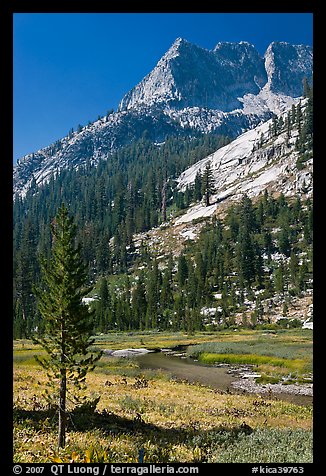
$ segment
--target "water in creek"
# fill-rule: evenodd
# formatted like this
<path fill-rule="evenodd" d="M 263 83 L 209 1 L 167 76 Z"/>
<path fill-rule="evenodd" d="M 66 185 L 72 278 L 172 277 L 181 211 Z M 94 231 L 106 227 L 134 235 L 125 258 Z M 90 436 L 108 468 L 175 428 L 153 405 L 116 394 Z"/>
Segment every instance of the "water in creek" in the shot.
<path fill-rule="evenodd" d="M 218 390 L 227 391 L 231 393 L 242 393 L 243 391 L 238 391 L 232 387 L 231 383 L 239 379 L 238 375 L 229 372 L 229 367 L 220 367 L 206 366 L 188 358 L 181 358 L 176 355 L 167 355 L 162 352 L 151 352 L 137 357 L 140 367 L 144 369 L 162 369 L 171 375 L 171 377 L 187 381 L 191 383 L 198 383 Z M 312 397 L 310 396 L 285 393 L 276 393 L 275 398 L 301 405 L 312 405 Z"/>

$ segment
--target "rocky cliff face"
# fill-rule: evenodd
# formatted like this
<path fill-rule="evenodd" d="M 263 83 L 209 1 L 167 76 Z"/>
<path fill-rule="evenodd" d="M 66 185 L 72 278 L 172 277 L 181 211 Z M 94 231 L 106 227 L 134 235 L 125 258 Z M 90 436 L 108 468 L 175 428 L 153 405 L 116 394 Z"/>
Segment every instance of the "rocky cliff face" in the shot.
<path fill-rule="evenodd" d="M 312 50 L 309 46 L 301 45 L 292 45 L 285 42 L 274 42 L 269 45 L 265 54 L 265 67 L 268 79 L 268 87 L 272 93 L 282 94 L 293 97 L 299 97 L 302 93 L 302 81 L 305 76 L 310 83 L 312 80 L 312 74 L 313 54 Z"/>
<path fill-rule="evenodd" d="M 179 37 L 172 46 L 149 75 L 148 75 L 123 98 L 119 107 L 120 111 L 137 107 L 158 105 L 162 107 L 168 107 L 180 110 L 186 107 L 196 107 L 220 110 L 226 112 L 231 111 L 241 106 L 238 97 L 242 97 L 246 93 L 257 94 L 262 86 L 268 82 L 263 60 L 253 46 L 246 42 L 236 43 L 218 43 L 214 50 L 210 51 L 192 44 Z"/>
<path fill-rule="evenodd" d="M 178 179 L 178 189 L 183 192 L 187 186 L 192 186 L 198 173 L 203 174 L 208 163 L 210 164 L 216 193 L 212 198 L 212 205 L 208 207 L 201 203 L 189 209 L 186 214 L 177 219 L 177 224 L 189 222 L 195 219 L 212 215 L 221 203 L 239 200 L 244 193 L 251 197 L 257 196 L 266 189 L 274 194 L 282 193 L 286 196 L 311 196 L 313 191 L 313 157 L 310 158 L 302 169 L 297 167 L 297 161 L 300 155 L 295 145 L 299 134 L 297 127 L 293 128 L 289 134 L 283 129 L 275 138 L 271 133 L 272 119 L 242 134 L 229 144 L 219 149 L 214 153 L 185 170 Z M 287 112 L 280 115 L 285 122 Z M 303 100 L 302 107 L 304 109 L 307 100 Z"/>
<path fill-rule="evenodd" d="M 142 136 L 145 130 L 152 141 L 163 142 L 168 135 L 188 136 L 210 132 L 215 132 L 235 137 L 265 121 L 275 113 L 280 113 L 290 106 L 302 92 L 302 81 L 304 77 L 312 78 L 312 49 L 307 46 L 282 43 L 272 43 L 268 48 L 263 59 L 254 46 L 246 42 L 234 43 L 218 43 L 214 49 L 210 51 L 178 38 L 152 71 L 122 99 L 117 112 L 101 119 L 41 150 L 20 159 L 14 169 L 14 193 L 24 195 L 32 183 L 40 185 L 62 168 L 72 166 L 78 167 L 88 161 L 95 163 L 100 159 L 106 159 L 110 153 Z"/>
<path fill-rule="evenodd" d="M 271 94 L 279 94 L 292 97 L 299 97 L 302 93 L 302 81 L 305 76 L 310 81 L 312 77 L 312 50 L 309 46 L 299 45 L 293 45 L 283 42 L 273 42 L 268 48 L 263 59 L 253 45 L 247 42 L 233 43 L 220 41 L 212 51 L 201 48 L 182 39 L 178 38 L 149 75 L 124 96 L 119 106 L 120 111 L 128 110 L 145 106 L 158 106 L 162 108 L 171 108 L 179 110 L 189 107 L 197 107 L 229 112 L 242 107 L 241 98 L 248 94 L 258 95 L 265 85 Z"/>

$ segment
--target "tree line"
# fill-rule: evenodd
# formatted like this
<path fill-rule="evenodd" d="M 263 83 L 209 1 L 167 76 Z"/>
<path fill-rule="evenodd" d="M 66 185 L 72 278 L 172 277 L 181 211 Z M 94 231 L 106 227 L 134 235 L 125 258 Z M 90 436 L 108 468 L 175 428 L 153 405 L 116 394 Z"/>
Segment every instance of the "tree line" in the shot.
<path fill-rule="evenodd" d="M 299 197 L 294 200 L 287 199 L 281 194 L 277 199 L 265 192 L 255 204 L 245 195 L 240 204 L 231 206 L 224 220 L 216 218 L 203 229 L 197 242 L 188 244 L 177 259 L 171 255 L 160 261 L 154 256 L 139 254 L 134 264 L 134 270 L 142 270 L 114 276 L 102 277 L 97 290 L 97 298 L 91 306 L 95 312 L 94 332 L 106 332 L 113 330 L 153 329 L 190 331 L 204 329 L 205 325 L 204 308 L 215 307 L 217 327 L 233 325 L 235 313 L 245 311 L 245 300 L 251 300 L 256 302 L 253 314 L 254 323 L 262 316 L 261 301 L 278 295 L 285 301 L 296 295 L 300 295 L 311 286 L 312 270 L 313 208 L 311 199 L 302 201 Z M 219 301 L 215 297 L 216 293 L 220 296 Z"/>

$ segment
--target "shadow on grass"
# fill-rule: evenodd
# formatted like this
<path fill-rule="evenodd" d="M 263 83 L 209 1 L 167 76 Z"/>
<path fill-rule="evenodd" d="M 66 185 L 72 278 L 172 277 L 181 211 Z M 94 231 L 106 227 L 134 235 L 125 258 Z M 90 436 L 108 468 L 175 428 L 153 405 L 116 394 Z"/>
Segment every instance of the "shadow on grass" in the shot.
<path fill-rule="evenodd" d="M 104 410 L 100 412 L 98 411 L 81 413 L 79 409 L 68 413 L 67 430 L 85 432 L 97 429 L 102 431 L 106 435 L 114 435 L 124 434 L 141 435 L 150 439 L 153 437 L 158 444 L 161 439 L 162 443 L 167 441 L 172 444 L 176 444 L 200 436 L 201 439 L 205 439 L 205 435 L 211 434 L 222 433 L 227 434 L 227 440 L 235 440 L 241 434 L 249 434 L 253 431 L 251 427 L 239 421 L 239 425 L 231 427 L 221 426 L 204 431 L 198 427 L 195 422 L 189 426 L 169 428 L 165 428 L 152 423 L 145 422 L 140 414 L 136 413 L 135 418 L 127 418 Z M 14 422 L 18 424 L 28 425 L 38 431 L 42 430 L 55 431 L 57 427 L 57 412 L 54 410 L 28 410 L 20 408 L 15 408 L 13 414 Z"/>
<path fill-rule="evenodd" d="M 257 461 L 268 463 L 300 463 L 312 461 L 312 433 L 301 429 L 262 429 L 254 430 L 240 420 L 232 426 L 217 426 L 208 430 L 203 430 L 194 423 L 182 427 L 182 422 L 177 421 L 175 427 L 165 428 L 152 423 L 145 422 L 137 412 L 132 419 L 106 411 L 81 412 L 79 409 L 68 414 L 68 430 L 86 433 L 97 429 L 110 439 L 130 437 L 129 441 L 131 445 L 128 451 L 129 462 L 132 457 L 136 463 L 137 451 L 145 449 L 146 462 L 163 463 L 179 461 L 176 453 L 180 444 L 186 447 L 189 454 L 189 461 L 196 463 L 217 462 L 245 462 L 253 463 Z M 53 410 L 38 409 L 28 410 L 16 407 L 14 411 L 14 421 L 17 426 L 23 426 L 38 433 L 48 433 L 55 434 L 57 430 L 57 412 Z M 109 461 L 116 462 L 120 458 L 115 449 L 110 450 L 110 445 L 107 450 Z"/>

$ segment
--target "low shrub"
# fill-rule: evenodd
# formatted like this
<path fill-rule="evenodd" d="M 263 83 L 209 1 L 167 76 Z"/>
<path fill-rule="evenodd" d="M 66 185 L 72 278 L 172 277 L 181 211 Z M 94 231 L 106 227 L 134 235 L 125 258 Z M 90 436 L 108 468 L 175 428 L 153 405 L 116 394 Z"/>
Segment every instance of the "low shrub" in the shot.
<path fill-rule="evenodd" d="M 312 462 L 312 432 L 301 429 L 259 429 L 248 435 L 239 435 L 239 438 L 234 442 L 216 450 L 216 463 L 255 463 L 258 461 L 261 463 L 308 463 Z"/>

